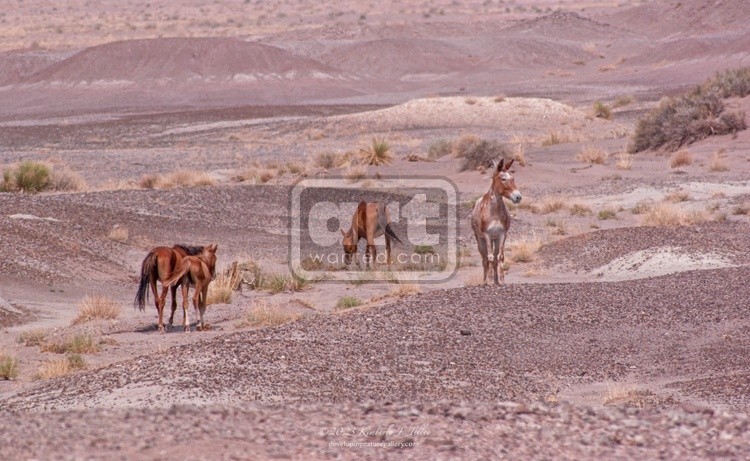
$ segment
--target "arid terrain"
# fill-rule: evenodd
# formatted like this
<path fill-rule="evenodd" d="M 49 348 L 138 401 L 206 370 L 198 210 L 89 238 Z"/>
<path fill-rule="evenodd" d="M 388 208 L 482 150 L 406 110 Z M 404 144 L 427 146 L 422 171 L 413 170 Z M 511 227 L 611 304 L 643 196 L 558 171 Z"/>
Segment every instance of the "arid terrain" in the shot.
<path fill-rule="evenodd" d="M 631 149 L 638 123 L 666 97 L 676 97 L 723 71 L 750 66 L 750 5 L 744 0 L 623 1 L 567 0 L 364 2 L 222 1 L 56 1 L 0 3 L 0 261 L 0 459 L 747 459 L 750 452 L 750 130 L 712 136 L 671 149 Z M 409 178 L 442 178 L 456 185 L 458 211 L 457 266 L 396 266 L 404 272 L 446 271 L 443 282 L 429 283 L 383 271 L 381 283 L 294 277 L 292 189 L 302 179 L 334 178 L 347 188 L 324 190 L 320 197 L 337 203 L 381 200 Z M 152 247 L 218 243 L 217 273 L 210 291 L 206 331 L 183 332 L 181 307 L 175 315 L 175 327 L 160 334 L 152 296 L 143 311 L 133 307 L 143 259 Z M 506 245 L 505 285 L 483 285 L 481 262 L 469 221 L 471 206 L 491 185 L 487 165 L 469 165 L 468 146 L 495 145 L 503 144 L 524 200 L 509 207 L 513 218 Z M 49 188 L 37 193 L 13 189 L 10 176 L 23 165 L 42 162 L 49 172 Z M 444 250 L 411 243 L 404 224 L 394 219 L 393 228 L 405 240 L 395 251 L 424 258 Z M 750 113 L 750 96 L 724 98 L 727 111 Z M 380 165 L 361 160 L 381 143 L 389 160 Z M 239 289 L 220 291 L 235 266 Z M 440 220 L 427 224 L 438 230 L 449 225 Z"/>

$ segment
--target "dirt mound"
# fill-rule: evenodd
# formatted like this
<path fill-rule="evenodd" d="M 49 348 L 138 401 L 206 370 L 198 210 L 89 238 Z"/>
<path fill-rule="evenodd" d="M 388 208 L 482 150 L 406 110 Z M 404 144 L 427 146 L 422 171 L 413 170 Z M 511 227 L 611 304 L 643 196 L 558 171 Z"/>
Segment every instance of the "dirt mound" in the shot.
<path fill-rule="evenodd" d="M 631 30 L 653 37 L 665 37 L 673 35 L 686 35 L 693 33 L 709 34 L 713 32 L 733 30 L 745 30 L 750 18 L 750 8 L 745 0 L 673 0 L 662 2 L 650 2 L 612 15 L 607 18 L 611 24 L 621 24 Z"/>
<path fill-rule="evenodd" d="M 662 379 L 731 374 L 746 370 L 750 358 L 742 352 L 748 339 L 746 309 L 748 267 L 689 272 L 657 278 L 613 283 L 533 284 L 439 290 L 404 299 L 395 304 L 337 315 L 310 317 L 282 327 L 236 333 L 181 346 L 78 375 L 45 382 L 7 399 L 3 404 L 9 409 L 149 407 L 181 403 L 205 405 L 243 401 L 278 402 L 349 402 L 370 399 L 381 401 L 429 402 L 440 399 L 458 401 L 537 400 L 568 385 L 621 379 L 635 373 L 643 379 L 656 374 Z M 674 349 L 697 343 L 703 347 L 675 356 Z M 728 343 L 722 337 L 725 325 L 732 325 L 734 341 Z M 664 334 L 679 328 L 680 335 Z"/>
<path fill-rule="evenodd" d="M 514 98 L 470 97 L 440 97 L 412 100 L 406 103 L 380 110 L 331 118 L 331 125 L 346 130 L 352 130 L 358 127 L 366 127 L 371 132 L 375 130 L 387 131 L 393 129 L 465 128 L 473 130 L 484 128 L 498 130 L 498 137 L 509 137 L 516 134 L 524 134 L 528 136 L 547 136 L 550 126 L 560 127 L 559 131 L 571 139 L 587 137 L 592 139 L 611 138 L 619 126 L 614 123 L 590 117 L 583 112 L 561 103 L 547 99 L 535 98 Z"/>
<path fill-rule="evenodd" d="M 666 62 L 677 62 L 696 59 L 719 60 L 724 56 L 737 55 L 750 55 L 750 32 L 742 32 L 735 35 L 706 36 L 700 37 L 687 37 L 657 43 L 647 51 L 631 60 L 640 64 L 662 64 Z"/>
<path fill-rule="evenodd" d="M 558 11 L 548 15 L 524 21 L 502 30 L 502 34 L 527 36 L 555 41 L 563 40 L 578 41 L 588 41 L 605 39 L 610 40 L 622 36 L 626 32 L 611 25 L 593 20 L 573 12 Z"/>
<path fill-rule="evenodd" d="M 335 70 L 310 59 L 294 55 L 279 48 L 258 43 L 228 38 L 165 38 L 115 42 L 88 48 L 29 77 L 25 83 L 54 82 L 70 83 L 97 82 L 113 85 L 132 82 L 158 82 L 189 81 L 196 80 L 249 82 L 266 79 L 312 77 L 324 79 L 335 77 Z"/>
<path fill-rule="evenodd" d="M 63 60 L 75 53 L 68 52 L 62 53 L 56 53 L 44 50 L 34 49 L 29 50 L 21 50 L 2 52 L 0 54 L 0 86 L 16 83 L 33 74 L 53 64 Z"/>
<path fill-rule="evenodd" d="M 745 224 L 706 223 L 694 226 L 670 228 L 658 227 L 640 227 L 603 230 L 561 240 L 544 246 L 539 253 L 545 264 L 602 276 L 608 275 L 618 279 L 657 275 L 703 267 L 701 261 L 714 263 L 706 267 L 719 267 L 736 264 L 750 264 L 750 235 Z M 665 251 L 665 243 L 670 247 Z"/>
<path fill-rule="evenodd" d="M 419 78 L 419 76 L 466 71 L 471 71 L 476 59 L 471 57 L 471 53 L 460 48 L 437 40 L 417 39 L 398 39 L 390 38 L 346 45 L 335 49 L 321 57 L 322 62 L 350 72 L 362 74 L 370 74 L 388 78 Z"/>

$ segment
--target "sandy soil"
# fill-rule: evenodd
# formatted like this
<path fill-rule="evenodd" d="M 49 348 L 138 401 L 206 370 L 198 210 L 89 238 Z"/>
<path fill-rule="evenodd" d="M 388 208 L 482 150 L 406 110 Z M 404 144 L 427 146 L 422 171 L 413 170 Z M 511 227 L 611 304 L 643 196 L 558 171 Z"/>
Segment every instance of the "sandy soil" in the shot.
<path fill-rule="evenodd" d="M 686 147 L 693 161 L 672 169 L 668 152 L 635 154 L 629 169 L 618 165 L 638 118 L 665 96 L 700 82 L 718 70 L 748 65 L 750 8 L 741 0 L 662 2 L 565 1 L 363 3 L 358 1 L 306 3 L 276 2 L 204 3 L 182 0 L 166 6 L 126 2 L 15 3 L 0 18 L 0 170 L 24 160 L 40 160 L 77 173 L 87 186 L 78 192 L 0 193 L 0 354 L 17 359 L 19 376 L 0 382 L 0 443 L 4 459 L 270 459 L 591 459 L 740 459 L 748 457 L 750 322 L 747 307 L 750 258 L 750 132 L 712 137 Z M 320 154 L 356 154 L 378 136 L 389 140 L 394 163 L 364 168 L 354 190 L 326 190 L 322 196 L 333 201 L 375 198 L 403 176 L 444 177 L 458 188 L 460 269 L 443 283 L 311 283 L 300 291 L 271 292 L 244 285 L 228 303 L 208 306 L 209 331 L 157 333 L 155 308 L 132 309 L 141 261 L 153 245 L 218 243 L 219 270 L 252 259 L 267 273 L 288 273 L 290 261 L 290 194 L 297 179 L 348 176 L 356 167 L 345 164 L 326 169 L 315 162 Z M 505 286 L 480 287 L 481 266 L 468 220 L 469 204 L 490 187 L 487 173 L 460 170 L 461 158 L 428 156 L 435 143 L 468 135 L 503 141 L 525 157 L 513 167 L 524 201 L 513 208 Z M 100 352 L 82 354 L 87 368 L 58 378 L 40 379 L 35 375 L 47 362 L 64 357 L 28 341 L 36 335 L 53 344 L 76 335 L 91 335 Z M 83 297 L 104 293 L 123 307 L 117 319 L 72 324 Z M 165 176 L 177 170 L 206 174 L 213 186 L 142 188 L 144 175 Z M 694 221 L 677 227 L 644 225 L 644 211 L 664 203 Z M 248 314 L 260 305 L 300 319 L 277 327 L 248 327 Z M 609 155 L 603 164 L 586 164 L 575 158 L 583 148 L 599 148 Z M 611 121 L 593 116 L 595 100 L 613 106 Z M 341 311 L 334 306 L 343 296 L 357 297 L 365 305 Z M 750 111 L 750 98 L 726 101 L 732 109 Z M 524 243 L 539 247 L 528 260 L 519 261 Z M 408 242 L 396 250 L 410 255 L 416 247 Z M 718 158 L 726 169 L 711 168 Z M 270 171 L 263 182 L 252 177 Z"/>

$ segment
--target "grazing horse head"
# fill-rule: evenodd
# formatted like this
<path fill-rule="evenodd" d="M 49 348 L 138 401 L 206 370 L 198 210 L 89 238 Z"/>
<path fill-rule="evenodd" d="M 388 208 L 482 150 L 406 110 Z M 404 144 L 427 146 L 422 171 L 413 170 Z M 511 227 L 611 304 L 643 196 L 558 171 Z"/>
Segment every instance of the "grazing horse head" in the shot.
<path fill-rule="evenodd" d="M 504 159 L 501 159 L 499 163 L 496 161 L 493 162 L 493 168 L 492 189 L 495 194 L 502 196 L 506 198 L 515 204 L 519 204 L 523 197 L 516 187 L 513 173 L 509 170 L 514 160 L 512 158 L 504 167 Z"/>
<path fill-rule="evenodd" d="M 345 261 L 346 265 L 350 264 L 355 254 L 357 253 L 358 243 L 355 239 L 353 230 L 351 229 L 346 233 L 342 228 L 340 230 L 343 236 L 342 243 L 344 249 L 345 255 Z"/>

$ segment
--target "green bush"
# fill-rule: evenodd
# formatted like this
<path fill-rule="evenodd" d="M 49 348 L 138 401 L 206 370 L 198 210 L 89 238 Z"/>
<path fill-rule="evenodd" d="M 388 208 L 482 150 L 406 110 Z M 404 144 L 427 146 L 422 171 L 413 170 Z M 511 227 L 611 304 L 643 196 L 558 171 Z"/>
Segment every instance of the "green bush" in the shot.
<path fill-rule="evenodd" d="M 725 106 L 722 98 L 734 96 L 743 97 L 750 93 L 750 68 L 741 68 L 727 71 L 716 76 L 684 95 L 664 98 L 657 107 L 638 120 L 629 150 L 634 153 L 650 149 L 664 148 L 669 151 L 674 151 L 685 145 L 705 138 L 709 136 L 732 133 L 746 129 L 745 113 L 740 111 L 725 112 Z"/>

